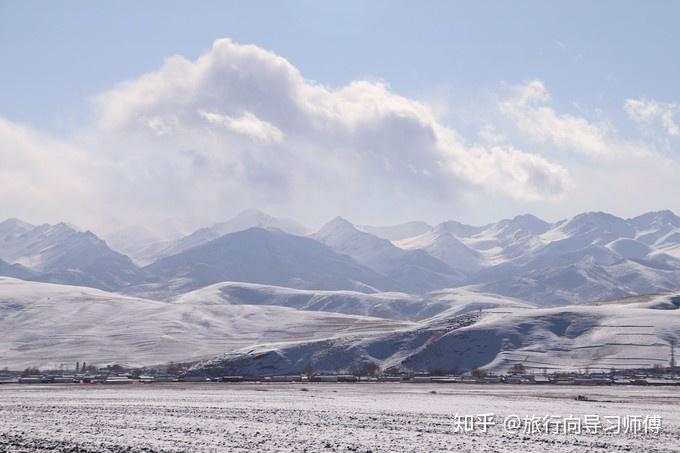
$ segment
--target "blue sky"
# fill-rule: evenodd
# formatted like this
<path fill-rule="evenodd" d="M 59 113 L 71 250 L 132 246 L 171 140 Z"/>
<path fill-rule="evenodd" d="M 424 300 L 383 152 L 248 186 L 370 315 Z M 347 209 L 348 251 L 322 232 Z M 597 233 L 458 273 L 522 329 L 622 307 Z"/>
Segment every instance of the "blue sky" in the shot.
<path fill-rule="evenodd" d="M 568 125 L 573 116 L 600 128 L 612 147 L 634 144 L 677 162 L 677 137 L 663 134 L 662 118 L 677 122 L 676 105 L 680 100 L 678 55 L 680 3 L 667 1 L 647 2 L 620 1 L 584 2 L 521 1 L 451 2 L 316 2 L 312 1 L 184 2 L 171 1 L 115 2 L 64 1 L 46 2 L 1 0 L 0 5 L 0 117 L 69 146 L 99 154 L 97 142 L 104 135 L 93 124 L 101 122 L 92 99 L 159 69 L 167 57 L 178 54 L 193 62 L 211 49 L 215 39 L 226 37 L 239 44 L 252 44 L 286 59 L 308 81 L 336 91 L 356 80 L 385 83 L 392 94 L 431 105 L 439 124 L 451 128 L 469 148 L 478 141 L 477 130 L 489 126 L 503 138 L 503 146 L 511 146 L 567 169 L 573 186 L 603 171 L 610 172 L 627 163 L 590 161 L 588 152 L 554 153 L 554 147 L 574 148 L 551 131 L 551 139 L 529 124 L 523 131 L 509 131 L 510 124 L 531 116 L 535 121 L 537 112 L 499 114 L 496 106 L 532 81 L 540 81 L 547 94 L 537 109 L 549 108 Z M 340 213 L 363 221 L 397 221 L 418 217 L 432 221 L 453 217 L 480 223 L 496 215 L 511 215 L 530 210 L 554 219 L 597 206 L 582 201 L 583 191 L 569 195 L 565 197 L 508 197 L 496 190 L 489 199 L 493 208 L 479 209 L 480 195 L 462 194 L 449 203 L 430 199 L 419 208 L 377 212 L 370 205 L 358 210 L 340 205 Z M 625 215 L 646 209 L 643 199 L 655 199 L 648 207 L 680 208 L 659 198 L 663 186 L 644 196 L 633 206 L 599 200 L 602 209 Z M 313 223 L 321 221 L 327 211 L 304 212 L 309 200 L 290 207 L 279 199 L 261 199 L 262 207 L 279 212 L 290 212 Z M 623 108 L 627 100 L 643 100 L 636 116 Z M 19 210 L 18 214 L 39 219 L 52 219 L 53 214 Z M 167 210 L 155 217 L 183 216 Z M 211 216 L 199 216 L 191 222 L 212 220 Z M 643 187 L 646 181 L 639 174 L 636 186 Z M 656 113 L 648 114 L 651 101 Z M 227 198 L 236 196 L 225 188 Z"/>
<path fill-rule="evenodd" d="M 680 8 L 678 2 L 591 1 L 557 2 L 546 1 L 416 2 L 317 2 L 313 1 L 183 2 L 174 1 L 114 2 L 67 1 L 58 2 L 12 1 L 0 1 L 0 57 L 5 68 L 0 76 L 0 115 L 48 128 L 75 127 L 82 118 L 87 97 L 158 67 L 168 55 L 179 54 L 194 58 L 210 47 L 215 38 L 228 37 L 242 43 L 253 43 L 286 57 L 309 78 L 335 87 L 365 77 L 385 79 L 399 93 L 416 96 L 438 89 L 450 90 L 456 97 L 469 98 L 504 81 L 511 83 L 536 78 L 548 83 L 555 99 L 607 108 L 617 108 L 623 98 L 641 96 L 656 98 L 677 97 L 680 66 L 677 62 Z"/>

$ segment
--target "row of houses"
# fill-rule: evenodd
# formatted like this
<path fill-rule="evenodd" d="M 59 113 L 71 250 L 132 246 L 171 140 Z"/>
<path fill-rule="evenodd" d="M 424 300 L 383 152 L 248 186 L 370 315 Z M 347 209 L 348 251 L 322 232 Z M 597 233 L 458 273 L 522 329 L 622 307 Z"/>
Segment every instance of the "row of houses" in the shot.
<path fill-rule="evenodd" d="M 59 374 L 0 376 L 0 384 L 18 383 L 23 384 L 69 384 L 73 383 L 118 385 L 138 382 L 144 384 L 174 382 L 223 382 L 227 383 L 248 382 L 273 383 L 315 382 L 340 383 L 378 383 L 382 382 L 403 383 L 475 384 L 566 385 L 680 385 L 680 377 L 674 373 L 651 373 L 633 372 L 629 370 L 621 373 L 586 373 L 522 374 L 494 375 L 490 374 L 433 376 L 425 373 L 371 376 L 357 376 L 350 374 L 284 375 L 251 377 L 236 375 L 231 376 L 209 377 L 197 375 L 147 375 L 135 376 L 123 373 L 75 374 Z"/>
<path fill-rule="evenodd" d="M 391 375 L 376 377 L 357 376 L 345 374 L 329 375 L 316 375 L 309 377 L 305 375 L 288 375 L 259 377 L 227 376 L 209 378 L 202 376 L 187 376 L 178 378 L 179 381 L 192 382 L 250 382 L 273 383 L 315 382 L 376 383 L 384 382 L 401 383 L 427 383 L 450 384 L 522 384 L 545 385 L 680 385 L 680 378 L 673 376 L 654 376 L 636 375 L 626 376 L 584 375 L 580 374 L 552 375 L 525 374 L 521 375 L 488 375 L 484 376 L 458 375 L 439 376 L 421 375 Z"/>

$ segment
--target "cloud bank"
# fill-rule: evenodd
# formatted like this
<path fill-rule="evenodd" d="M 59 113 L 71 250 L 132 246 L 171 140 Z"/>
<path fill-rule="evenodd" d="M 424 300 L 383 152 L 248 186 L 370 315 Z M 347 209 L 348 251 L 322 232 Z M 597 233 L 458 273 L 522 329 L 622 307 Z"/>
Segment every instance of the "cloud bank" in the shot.
<path fill-rule="evenodd" d="M 92 100 L 93 122 L 66 140 L 51 139 L 26 126 L 0 119 L 0 190 L 12 196 L 0 196 L 0 209 L 31 220 L 53 220 L 57 216 L 86 225 L 134 222 L 151 226 L 177 226 L 187 230 L 223 219 L 243 209 L 255 207 L 317 223 L 340 213 L 367 222 L 386 222 L 422 217 L 423 213 L 442 212 L 441 218 L 453 218 L 458 207 L 475 202 L 493 210 L 489 200 L 498 205 L 525 206 L 568 204 L 576 208 L 574 197 L 593 188 L 592 176 L 598 169 L 646 158 L 646 165 L 673 168 L 647 145 L 621 138 L 611 124 L 557 111 L 544 84 L 537 80 L 514 86 L 495 108 L 506 120 L 506 125 L 485 123 L 480 132 L 483 141 L 467 140 L 427 103 L 395 93 L 386 82 L 358 80 L 341 87 L 330 87 L 308 80 L 286 59 L 256 46 L 220 39 L 196 61 L 173 55 L 160 68 L 98 94 Z M 677 134 L 673 105 L 628 99 L 624 108 L 636 122 L 661 121 L 669 135 Z M 566 153 L 597 162 L 584 171 L 564 157 Z"/>

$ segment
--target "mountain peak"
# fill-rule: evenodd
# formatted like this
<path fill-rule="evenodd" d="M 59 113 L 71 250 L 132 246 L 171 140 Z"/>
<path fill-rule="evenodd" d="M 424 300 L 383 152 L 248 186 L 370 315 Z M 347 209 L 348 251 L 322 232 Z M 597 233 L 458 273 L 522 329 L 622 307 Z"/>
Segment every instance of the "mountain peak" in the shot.
<path fill-rule="evenodd" d="M 8 218 L 0 223 L 0 228 L 7 227 L 30 229 L 34 226 L 17 218 Z"/>
<path fill-rule="evenodd" d="M 352 233 L 359 232 L 359 230 L 350 222 L 343 217 L 337 216 L 323 226 L 315 235 L 319 237 L 327 237 L 333 235 Z"/>
<path fill-rule="evenodd" d="M 586 212 L 577 215 L 562 225 L 561 228 L 566 231 L 576 233 L 597 230 L 619 233 L 626 238 L 632 234 L 632 228 L 626 220 L 608 213 L 602 212 Z"/>
<path fill-rule="evenodd" d="M 676 227 L 680 227 L 680 218 L 672 210 L 663 210 L 659 211 L 656 211 L 645 213 L 629 220 L 639 228 L 652 227 L 661 227 L 665 225 L 668 225 Z"/>
<path fill-rule="evenodd" d="M 550 224 L 535 216 L 530 214 L 522 214 L 510 219 L 503 220 L 497 223 L 496 229 L 500 231 L 523 232 L 533 235 L 539 235 L 545 232 L 550 228 Z"/>
<path fill-rule="evenodd" d="M 307 233 L 307 229 L 291 219 L 274 217 L 264 212 L 254 209 L 249 209 L 241 212 L 227 221 L 218 223 L 209 228 L 205 228 L 197 231 L 210 230 L 218 236 L 230 233 L 244 230 L 249 228 L 256 227 L 268 229 L 278 229 L 290 234 L 299 235 L 303 235 Z"/>

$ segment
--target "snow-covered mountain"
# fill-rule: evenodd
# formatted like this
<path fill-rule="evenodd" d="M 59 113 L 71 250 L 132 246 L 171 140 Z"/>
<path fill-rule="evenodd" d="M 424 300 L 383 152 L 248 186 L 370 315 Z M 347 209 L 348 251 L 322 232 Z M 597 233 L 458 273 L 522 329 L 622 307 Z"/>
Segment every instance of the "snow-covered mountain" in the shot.
<path fill-rule="evenodd" d="M 116 249 L 131 257 L 136 262 L 143 266 L 150 264 L 162 258 L 174 255 L 209 242 L 227 234 L 242 231 L 251 228 L 260 228 L 270 230 L 280 230 L 293 235 L 304 235 L 309 232 L 305 227 L 290 219 L 273 217 L 263 212 L 256 210 L 246 210 L 226 221 L 215 224 L 209 227 L 201 228 L 188 235 L 171 240 L 159 240 L 148 237 L 144 244 L 136 247 L 128 242 Z M 138 235 L 138 240 L 140 239 L 144 242 L 143 235 Z"/>
<path fill-rule="evenodd" d="M 160 235 L 143 226 L 137 225 L 128 225 L 108 232 L 102 236 L 103 238 L 112 249 L 129 257 L 138 265 L 143 266 L 149 264 L 155 260 L 173 243 L 181 238 L 182 234 L 166 235 Z"/>
<path fill-rule="evenodd" d="M 389 241 L 359 230 L 343 218 L 337 217 L 328 223 L 315 233 L 311 237 L 325 244 L 337 252 L 351 257 L 359 263 L 368 267 L 400 283 L 405 291 L 415 293 L 420 293 L 436 289 L 455 286 L 466 276 L 461 272 L 456 271 L 446 264 L 422 250 L 405 250 L 398 247 Z"/>
<path fill-rule="evenodd" d="M 0 276 L 13 277 L 28 280 L 34 279 L 37 275 L 28 269 L 18 264 L 10 264 L 0 259 Z"/>
<path fill-rule="evenodd" d="M 469 227 L 461 224 L 446 222 L 421 235 L 396 241 L 396 245 L 409 250 L 422 249 L 457 270 L 468 270 L 469 277 L 466 283 L 482 290 L 529 300 L 547 305 L 562 304 L 613 298 L 646 293 L 680 289 L 680 219 L 669 211 L 650 213 L 631 219 L 623 219 L 609 214 L 592 212 L 580 214 L 571 219 L 550 224 L 530 215 L 524 215 L 482 227 Z"/>
<path fill-rule="evenodd" d="M 124 249 L 139 261 L 148 262 L 157 255 L 165 256 L 141 269 L 92 233 L 64 224 L 34 226 L 15 219 L 0 223 L 0 257 L 6 264 L 0 266 L 0 273 L 27 279 L 82 285 L 154 297 L 165 297 L 223 281 L 236 281 L 310 289 L 376 291 L 397 291 L 420 294 L 444 288 L 463 287 L 524 299 L 545 305 L 568 304 L 680 289 L 680 218 L 670 211 L 652 212 L 630 219 L 625 219 L 601 212 L 589 212 L 551 224 L 531 215 L 524 215 L 483 226 L 470 226 L 451 220 L 432 227 L 420 221 L 391 227 L 357 227 L 338 217 L 310 236 L 301 236 L 306 230 L 291 221 L 277 219 L 257 211 L 247 211 L 227 222 L 199 230 L 176 241 L 158 242 L 150 232 L 127 232 L 111 239 L 118 249 Z M 389 240 L 368 231 L 395 238 Z M 247 229 L 254 224 L 259 233 Z M 419 233 L 411 237 L 402 237 L 410 233 Z"/>
<path fill-rule="evenodd" d="M 415 237 L 399 240 L 396 244 L 406 250 L 422 250 L 445 263 L 452 269 L 466 276 L 470 276 L 480 269 L 482 265 L 481 260 L 482 258 L 480 253 L 464 244 L 459 237 L 466 237 L 464 236 L 458 236 L 448 228 L 450 222 L 446 222 L 421 235 Z"/>
<path fill-rule="evenodd" d="M 30 271 L 35 275 L 25 277 L 43 281 L 49 281 L 112 290 L 120 288 L 141 279 L 142 271 L 126 256 L 111 250 L 105 242 L 89 231 L 81 231 L 70 225 L 63 223 L 52 225 L 47 224 L 36 226 L 14 219 L 10 219 L 0 223 L 0 258 L 8 263 L 20 265 Z"/>
<path fill-rule="evenodd" d="M 434 317 L 413 328 L 366 338 L 348 336 L 322 342 L 316 341 L 252 348 L 231 353 L 195 365 L 192 372 L 198 374 L 218 375 L 231 374 L 255 375 L 300 373 L 311 370 L 318 372 L 348 372 L 365 370 L 370 362 L 385 370 L 462 373 L 477 368 L 494 371 L 504 371 L 516 364 L 537 370 L 608 370 L 612 368 L 636 368 L 669 365 L 671 344 L 680 341 L 680 296 L 671 294 L 620 300 L 601 305 L 580 305 L 551 308 L 529 308 L 509 302 L 505 304 L 480 306 L 476 303 L 476 294 L 458 295 L 458 310 Z"/>
<path fill-rule="evenodd" d="M 358 290 L 364 292 L 375 292 L 379 290 L 397 290 L 401 288 L 401 284 L 355 262 L 352 258 L 337 253 L 325 245 L 310 238 L 288 234 L 280 230 L 267 230 L 260 228 L 251 228 L 247 230 L 228 234 L 209 242 L 169 257 L 164 258 L 143 269 L 154 277 L 145 284 L 125 291 L 134 291 L 138 294 L 177 294 L 224 281 L 235 281 L 268 284 L 298 288 L 345 290 Z"/>
<path fill-rule="evenodd" d="M 425 222 L 416 221 L 390 226 L 380 227 L 366 225 L 359 225 L 355 227 L 360 230 L 371 234 L 378 237 L 392 241 L 396 241 L 407 238 L 423 234 L 431 230 L 433 227 Z"/>

